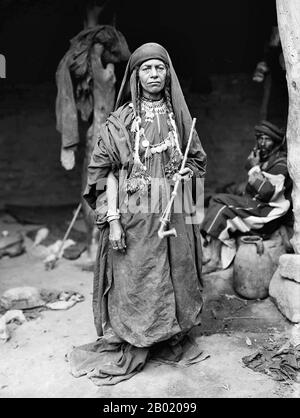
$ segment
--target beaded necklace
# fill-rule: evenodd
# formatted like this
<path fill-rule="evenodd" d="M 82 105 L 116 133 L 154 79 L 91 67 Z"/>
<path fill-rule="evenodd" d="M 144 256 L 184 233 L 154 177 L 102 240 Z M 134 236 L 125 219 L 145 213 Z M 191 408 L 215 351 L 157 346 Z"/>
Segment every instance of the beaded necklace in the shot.
<path fill-rule="evenodd" d="M 141 100 L 141 108 L 145 113 L 145 121 L 148 122 L 153 122 L 153 120 L 155 116 L 155 114 L 165 114 L 167 113 L 167 109 L 164 98 L 161 99 L 157 101 L 151 101 L 147 99 L 143 98 Z"/>
<path fill-rule="evenodd" d="M 182 157 L 182 153 L 179 145 L 178 136 L 176 125 L 174 118 L 173 113 L 169 112 L 164 98 L 158 101 L 152 101 L 142 98 L 141 103 L 141 110 L 145 110 L 145 121 L 153 121 L 155 115 L 168 113 L 168 123 L 170 130 L 167 137 L 164 140 L 157 144 L 151 144 L 145 135 L 144 128 L 141 127 L 141 117 L 135 114 L 131 128 L 131 132 L 135 134 L 134 153 L 134 162 L 131 174 L 130 175 L 126 182 L 126 188 L 127 192 L 132 193 L 138 191 L 143 194 L 147 191 L 150 183 L 151 183 L 150 166 L 150 160 L 155 154 L 159 154 L 165 151 L 169 148 L 171 149 L 171 156 L 169 161 L 165 166 L 165 173 L 168 178 L 170 178 L 178 171 Z M 145 165 L 141 162 L 139 150 L 141 144 L 145 149 Z"/>

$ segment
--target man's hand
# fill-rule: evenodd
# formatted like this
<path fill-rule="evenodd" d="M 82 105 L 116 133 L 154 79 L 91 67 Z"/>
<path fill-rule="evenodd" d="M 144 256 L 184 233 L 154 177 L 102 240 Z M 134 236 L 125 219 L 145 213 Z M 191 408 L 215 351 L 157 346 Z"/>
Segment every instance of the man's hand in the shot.
<path fill-rule="evenodd" d="M 75 164 L 75 155 L 74 150 L 70 149 L 66 149 L 62 148 L 61 150 L 61 154 L 60 158 L 62 166 L 67 170 L 70 170 L 74 168 Z"/>
<path fill-rule="evenodd" d="M 259 152 L 258 151 L 252 150 L 250 154 L 247 159 L 248 164 L 250 168 L 260 164 Z"/>
<path fill-rule="evenodd" d="M 109 239 L 113 249 L 115 250 L 119 250 L 123 252 L 125 252 L 126 247 L 125 238 L 125 234 L 121 224 L 119 220 L 117 218 L 116 220 L 112 220 L 109 224 L 110 226 L 110 230 Z"/>
<path fill-rule="evenodd" d="M 250 175 L 249 173 L 248 181 L 252 186 L 255 182 L 257 180 L 263 181 L 264 180 L 264 176 L 263 175 L 261 172 L 262 171 L 253 171 Z"/>
<path fill-rule="evenodd" d="M 185 167 L 173 176 L 172 180 L 175 182 L 178 180 L 182 180 L 185 182 L 189 181 L 192 177 L 193 176 L 193 172 L 191 168 Z"/>

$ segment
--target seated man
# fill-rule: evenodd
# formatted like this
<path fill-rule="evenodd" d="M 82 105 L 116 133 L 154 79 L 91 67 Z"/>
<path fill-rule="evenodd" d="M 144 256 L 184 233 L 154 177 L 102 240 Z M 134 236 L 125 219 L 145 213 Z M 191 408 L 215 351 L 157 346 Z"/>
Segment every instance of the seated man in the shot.
<path fill-rule="evenodd" d="M 242 194 L 216 194 L 210 200 L 201 228 L 201 232 L 204 238 L 204 245 L 209 244 L 211 254 L 210 259 L 204 261 L 203 273 L 209 273 L 228 266 L 234 257 L 236 249 L 235 236 L 239 234 L 248 234 L 255 233 L 261 235 L 266 232 L 270 234 L 280 227 L 284 219 L 291 210 L 291 189 L 292 183 L 288 174 L 285 137 L 284 131 L 268 121 L 262 121 L 255 127 L 256 145 L 248 157 L 246 166 L 248 170 L 248 181 Z M 226 250 L 229 261 L 225 267 L 221 261 L 221 249 Z"/>

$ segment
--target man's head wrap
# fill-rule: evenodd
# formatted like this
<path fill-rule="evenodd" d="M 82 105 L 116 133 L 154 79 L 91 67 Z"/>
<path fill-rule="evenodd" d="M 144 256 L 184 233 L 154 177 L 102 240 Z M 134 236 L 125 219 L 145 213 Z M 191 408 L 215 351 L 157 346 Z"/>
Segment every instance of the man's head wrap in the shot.
<path fill-rule="evenodd" d="M 285 130 L 278 127 L 272 123 L 265 120 L 260 121 L 254 128 L 254 129 L 256 137 L 258 137 L 263 134 L 267 135 L 272 139 L 273 139 L 275 143 L 279 144 L 283 144 L 285 140 Z"/>
<path fill-rule="evenodd" d="M 192 119 L 183 94 L 181 87 L 174 69 L 169 55 L 165 48 L 156 43 L 147 43 L 142 45 L 133 52 L 128 62 L 117 99 L 116 102 L 115 109 L 124 104 L 128 101 L 128 93 L 130 89 L 132 103 L 135 109 L 137 92 L 136 85 L 137 70 L 143 62 L 153 59 L 157 59 L 163 61 L 168 66 L 170 74 L 170 90 L 171 102 L 179 135 L 179 141 L 184 148 L 188 140 L 189 132 L 192 125 Z M 203 156 L 205 153 L 202 148 Z"/>

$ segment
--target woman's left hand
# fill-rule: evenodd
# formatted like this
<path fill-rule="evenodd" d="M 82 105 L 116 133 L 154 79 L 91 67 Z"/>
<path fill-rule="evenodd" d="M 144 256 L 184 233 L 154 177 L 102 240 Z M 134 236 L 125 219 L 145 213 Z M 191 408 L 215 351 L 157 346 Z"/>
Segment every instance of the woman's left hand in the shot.
<path fill-rule="evenodd" d="M 178 180 L 182 180 L 185 182 L 189 181 L 192 177 L 193 175 L 193 171 L 189 167 L 185 167 L 173 176 L 172 180 L 175 182 Z"/>

